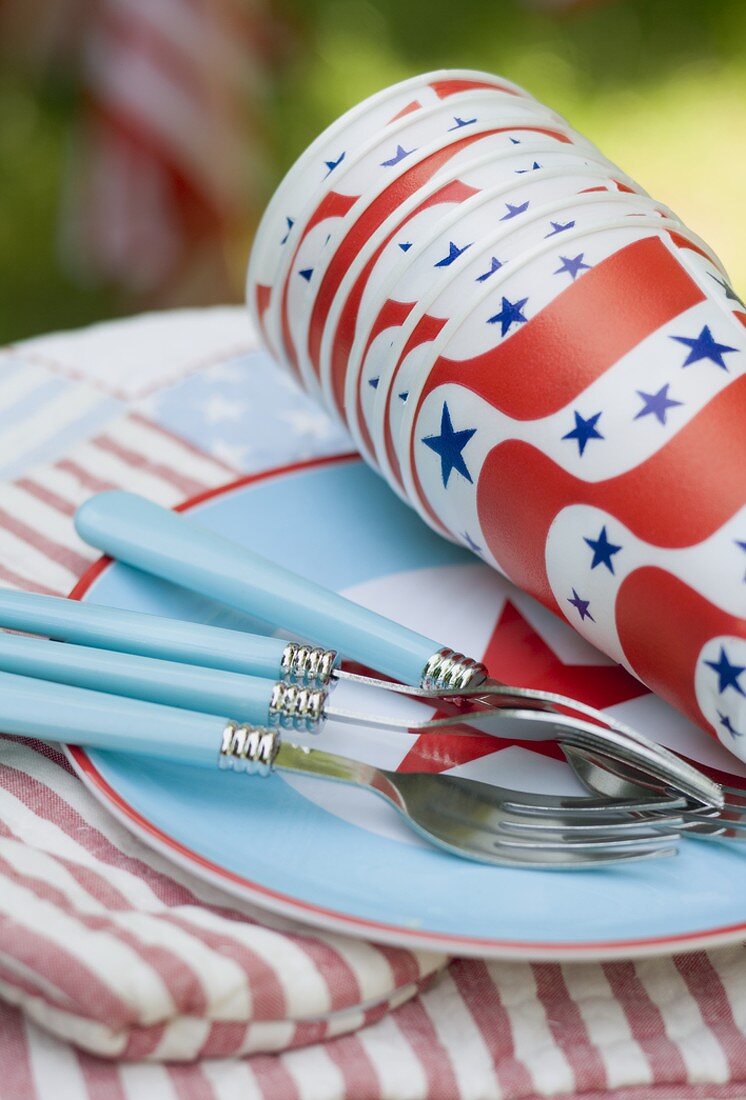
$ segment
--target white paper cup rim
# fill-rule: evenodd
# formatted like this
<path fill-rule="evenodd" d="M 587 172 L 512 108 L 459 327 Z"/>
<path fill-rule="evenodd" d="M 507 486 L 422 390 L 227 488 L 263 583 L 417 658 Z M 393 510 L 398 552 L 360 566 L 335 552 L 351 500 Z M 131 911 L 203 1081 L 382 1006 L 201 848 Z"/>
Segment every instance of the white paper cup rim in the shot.
<path fill-rule="evenodd" d="M 344 217 L 349 227 L 353 225 L 363 210 L 373 203 L 383 191 L 428 157 L 461 139 L 453 135 L 449 138 L 444 133 L 418 149 L 416 157 L 403 163 L 401 173 L 388 178 L 379 187 L 366 192 L 359 197 Z M 408 125 L 437 116 L 440 112 L 449 113 L 442 102 L 426 108 L 416 116 L 405 116 L 401 121 L 401 126 L 387 131 L 386 135 L 377 134 L 361 147 L 346 167 L 345 174 L 358 166 L 361 160 L 384 142 L 404 132 Z M 265 326 L 276 337 L 279 332 L 280 320 L 277 310 L 282 293 L 290 274 L 290 268 L 294 258 L 294 252 L 291 248 L 281 259 L 281 264 L 276 272 L 272 296 L 267 312 Z M 490 93 L 487 88 L 459 93 L 448 103 L 477 103 L 486 99 L 490 103 Z M 538 119 L 559 132 L 564 132 L 583 143 L 579 145 L 568 143 L 567 148 L 593 148 L 587 139 L 557 122 Z M 507 128 L 532 125 L 529 114 L 508 114 L 499 124 Z M 322 201 L 314 194 L 307 201 L 296 223 L 300 225 L 306 224 L 314 205 Z M 300 375 L 313 392 L 317 390 L 317 381 L 302 370 L 302 360 Z M 480 121 L 480 129 L 486 134 L 493 120 Z M 358 208 L 358 204 L 364 197 L 364 206 Z M 338 184 L 344 180 L 344 175 L 339 177 Z M 333 256 L 333 250 L 329 251 L 329 257 Z M 481 130 L 470 130 L 471 134 Z M 277 350 L 281 354 L 279 344 Z"/>
<path fill-rule="evenodd" d="M 340 129 L 359 118 L 385 101 L 409 90 L 415 91 L 436 82 L 450 80 L 470 80 L 486 82 L 495 86 L 503 85 L 521 97 L 543 107 L 527 90 L 507 79 L 480 70 L 458 69 L 438 69 L 406 79 L 381 89 L 355 104 L 331 122 L 299 155 L 286 172 L 275 189 L 258 225 L 249 259 L 246 282 L 247 298 L 253 311 L 253 295 L 249 292 L 255 282 L 254 271 L 271 224 L 284 200 L 284 194 L 290 183 L 304 172 L 307 166 L 328 142 L 332 141 Z"/>

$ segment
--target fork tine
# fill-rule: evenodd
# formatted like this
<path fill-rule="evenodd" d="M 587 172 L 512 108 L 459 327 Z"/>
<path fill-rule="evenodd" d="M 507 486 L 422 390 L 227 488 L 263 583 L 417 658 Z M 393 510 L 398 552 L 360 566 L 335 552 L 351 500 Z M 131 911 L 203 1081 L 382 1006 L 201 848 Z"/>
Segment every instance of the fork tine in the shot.
<path fill-rule="evenodd" d="M 676 853 L 680 833 L 678 827 L 672 830 L 643 823 L 638 825 L 634 835 L 600 834 L 592 832 L 554 831 L 547 833 L 528 833 L 524 839 L 500 828 L 496 813 L 486 820 L 470 815 L 451 814 L 441 803 L 438 807 L 438 821 L 415 822 L 415 826 L 437 843 L 463 856 L 488 862 L 543 869 L 579 869 L 609 866 Z"/>
<path fill-rule="evenodd" d="M 626 835 L 655 837 L 663 828 L 680 829 L 683 824 L 682 814 L 658 814 L 618 815 L 611 813 L 602 817 L 567 817 L 548 811 L 542 814 L 535 806 L 529 815 L 511 814 L 500 800 L 500 788 L 493 788 L 499 793 L 493 798 L 475 798 L 473 793 L 466 803 L 445 797 L 438 801 L 437 812 L 442 818 L 464 827 L 495 835 L 501 835 L 505 832 L 545 838 L 558 836 L 570 839 L 592 836 L 598 839 Z"/>
<path fill-rule="evenodd" d="M 466 855 L 470 858 L 480 862 L 525 869 L 561 871 L 568 870 L 589 870 L 599 868 L 613 867 L 676 855 L 677 848 L 671 845 L 664 847 L 655 846 L 645 849 L 612 853 L 606 852 L 585 852 L 577 854 L 568 850 L 552 852 L 546 852 L 541 849 L 525 850 L 521 852 L 495 849 L 491 850 L 481 850 L 471 849 L 468 853 L 431 836 L 439 845 L 461 856 Z"/>
<path fill-rule="evenodd" d="M 721 785 L 721 788 L 725 794 L 746 799 L 746 786 L 742 787 L 737 787 L 725 785 Z"/>
<path fill-rule="evenodd" d="M 634 802 L 620 800 L 615 803 L 602 798 L 582 797 L 566 797 L 526 794 L 477 781 L 440 776 L 438 785 L 437 812 L 461 825 L 481 828 L 494 833 L 507 826 L 525 835 L 534 830 L 537 836 L 550 834 L 613 836 L 625 833 L 638 835 L 642 832 L 682 826 L 681 808 L 686 804 L 683 799 L 646 799 Z"/>
<path fill-rule="evenodd" d="M 606 852 L 586 852 L 581 855 L 575 855 L 569 852 L 561 853 L 547 853 L 543 855 L 539 852 L 508 855 L 507 851 L 492 861 L 519 867 L 542 870 L 577 870 L 613 867 L 675 855 L 677 851 L 675 845 L 667 847 L 652 847 L 646 850 L 619 852 L 613 854 Z M 484 861 L 490 861 L 488 855 Z"/>
<path fill-rule="evenodd" d="M 586 800 L 579 800 L 579 804 L 572 808 L 566 807 L 560 812 L 568 815 L 573 821 L 579 821 L 589 815 L 588 832 L 610 833 L 632 831 L 646 820 L 652 822 L 657 812 L 662 812 L 657 823 L 661 826 L 680 827 L 685 835 L 704 840 L 725 839 L 746 841 L 746 805 L 729 802 L 724 804 L 722 813 L 709 815 L 704 812 L 686 810 L 668 818 L 662 815 L 665 803 L 661 802 L 660 811 L 656 811 L 655 800 L 649 800 L 644 809 L 649 812 L 647 818 L 630 818 L 627 823 L 617 822 L 606 825 L 600 820 L 590 816 L 603 809 L 604 800 L 599 798 L 597 806 L 585 804 Z M 531 801 L 532 796 L 528 796 L 525 804 L 507 802 L 503 805 L 506 811 L 525 814 L 528 818 L 535 817 L 537 831 L 556 831 L 557 827 L 549 821 L 542 821 L 546 811 L 542 806 Z M 516 820 L 514 824 L 506 822 L 506 828 L 519 831 L 532 827 Z M 683 799 L 671 802 L 670 809 L 683 809 Z M 624 808 L 622 803 L 614 804 L 606 802 L 607 809 Z M 643 798 L 638 805 L 642 812 L 645 802 Z M 580 823 L 572 827 L 580 831 L 583 827 Z M 703 826 L 703 831 L 698 831 L 697 826 Z"/>
<path fill-rule="evenodd" d="M 685 826 L 700 826 L 732 832 L 736 837 L 742 835 L 746 838 L 746 821 L 733 819 L 721 816 L 706 817 L 696 813 L 686 814 L 682 815 Z M 708 828 L 707 832 L 699 833 L 691 829 L 687 830 L 696 836 L 712 835 Z"/>
<path fill-rule="evenodd" d="M 733 832 L 723 825 L 704 832 L 684 829 L 681 835 L 699 841 L 711 841 L 718 840 L 739 843 L 746 841 L 746 836 L 741 832 Z"/>
<path fill-rule="evenodd" d="M 476 780 L 448 776 L 448 785 L 453 790 L 460 784 L 464 793 L 472 797 L 477 796 L 484 803 L 520 815 L 538 815 L 555 814 L 569 819 L 616 816 L 625 817 L 631 814 L 657 814 L 683 810 L 689 806 L 685 798 L 677 796 L 641 794 L 634 798 L 622 798 L 614 799 L 604 796 L 561 796 L 546 794 L 536 794 L 506 788 Z"/>
<path fill-rule="evenodd" d="M 548 852 L 570 850 L 574 852 L 609 852 L 646 849 L 657 847 L 664 847 L 668 844 L 674 844 L 681 838 L 678 830 L 666 833 L 650 832 L 636 837 L 606 838 L 590 838 L 549 840 L 545 838 L 529 839 L 500 836 L 496 842 L 498 846 L 510 849 L 535 849 Z"/>
<path fill-rule="evenodd" d="M 436 844 L 456 854 L 487 863 L 539 869 L 580 869 L 613 866 L 676 854 L 679 833 L 657 833 L 636 838 L 635 843 L 614 844 L 607 841 L 600 841 L 571 844 L 560 842 L 549 844 L 543 842 L 523 843 L 479 829 L 470 828 L 465 836 L 458 838 L 432 830 L 415 823 L 415 827 Z"/>
<path fill-rule="evenodd" d="M 572 817 L 589 818 L 593 816 L 605 816 L 616 813 L 622 814 L 639 813 L 658 813 L 684 809 L 687 804 L 684 798 L 648 797 L 643 796 L 636 799 L 621 799 L 613 800 L 609 798 L 542 796 L 533 795 L 529 793 L 509 791 L 510 797 L 501 802 L 506 811 L 527 815 L 535 814 L 542 815 L 553 810 L 560 814 L 566 814 Z"/>
<path fill-rule="evenodd" d="M 698 809 L 686 808 L 682 815 L 682 834 L 693 839 L 706 840 L 726 839 L 738 842 L 746 840 L 746 790 L 725 786 L 722 791 L 745 800 L 741 802 L 725 801 L 720 810 L 702 807 Z M 595 755 L 572 748 L 565 747 L 565 754 L 576 773 L 589 789 L 603 791 L 606 787 L 606 778 L 615 774 L 612 768 L 602 766 Z M 633 787 L 634 779 L 627 773 L 624 777 L 627 790 Z"/>
<path fill-rule="evenodd" d="M 437 803 L 438 820 L 452 824 L 462 830 L 461 837 L 481 846 L 499 844 L 555 851 L 571 848 L 576 851 L 659 846 L 676 839 L 683 824 L 681 815 L 642 815 L 635 817 L 610 815 L 600 819 L 579 819 L 568 821 L 560 817 L 535 813 L 525 818 L 506 815 L 499 799 L 500 788 L 495 788 L 498 797 L 487 801 L 472 794 L 456 800 L 443 797 Z"/>
<path fill-rule="evenodd" d="M 651 825 L 657 830 L 667 828 L 680 830 L 685 820 L 680 816 L 653 816 L 645 818 L 635 818 L 597 822 L 585 822 L 563 823 L 551 818 L 543 819 L 537 815 L 532 818 L 520 820 L 504 819 L 502 826 L 506 831 L 520 835 L 543 835 L 555 833 L 573 837 L 578 836 L 612 837 L 643 832 L 651 836 Z"/>
<path fill-rule="evenodd" d="M 598 855 L 586 854 L 579 860 L 572 857 L 565 859 L 552 859 L 529 861 L 515 861 L 517 866 L 545 870 L 569 870 L 605 868 L 669 857 L 677 854 L 677 849 L 674 845 L 663 848 L 653 848 L 645 851 L 621 853 L 614 855 Z"/>
<path fill-rule="evenodd" d="M 730 801 L 726 801 L 723 806 L 723 812 L 732 812 L 742 817 L 746 817 L 746 803 L 735 803 Z"/>

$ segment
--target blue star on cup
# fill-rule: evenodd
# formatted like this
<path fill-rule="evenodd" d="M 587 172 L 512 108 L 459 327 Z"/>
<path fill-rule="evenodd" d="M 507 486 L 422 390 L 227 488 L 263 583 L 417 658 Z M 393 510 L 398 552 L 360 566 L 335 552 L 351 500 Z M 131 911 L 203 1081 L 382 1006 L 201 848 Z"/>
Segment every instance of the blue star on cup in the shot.
<path fill-rule="evenodd" d="M 454 470 L 465 478 L 468 482 L 472 483 L 472 477 L 463 456 L 464 449 L 476 432 L 475 428 L 464 429 L 456 431 L 453 426 L 447 402 L 444 402 L 441 415 L 440 434 L 423 437 L 422 443 L 440 457 L 441 469 L 441 477 L 444 488 L 448 487 L 450 476 Z"/>

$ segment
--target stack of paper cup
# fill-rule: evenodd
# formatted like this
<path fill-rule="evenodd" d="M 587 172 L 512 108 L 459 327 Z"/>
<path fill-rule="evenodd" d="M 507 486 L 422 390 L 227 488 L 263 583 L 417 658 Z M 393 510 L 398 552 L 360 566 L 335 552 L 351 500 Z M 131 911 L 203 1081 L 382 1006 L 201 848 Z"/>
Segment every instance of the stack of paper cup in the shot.
<path fill-rule="evenodd" d="M 362 454 L 434 529 L 465 545 L 575 626 L 582 635 L 746 759 L 746 310 L 710 248 L 557 115 L 510 82 L 481 72 L 447 71 L 423 75 L 380 92 L 348 112 L 318 138 L 283 179 L 260 224 L 249 267 L 247 293 L 251 310 L 270 352 L 347 425 Z"/>

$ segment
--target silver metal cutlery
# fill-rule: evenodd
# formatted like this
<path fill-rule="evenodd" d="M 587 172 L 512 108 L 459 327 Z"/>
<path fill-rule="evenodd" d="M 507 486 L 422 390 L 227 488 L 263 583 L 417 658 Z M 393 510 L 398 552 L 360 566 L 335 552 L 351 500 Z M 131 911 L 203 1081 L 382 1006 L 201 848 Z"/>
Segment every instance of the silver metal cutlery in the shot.
<path fill-rule="evenodd" d="M 665 792 L 665 785 L 658 783 L 650 772 L 635 768 L 633 764 L 594 755 L 593 750 L 578 744 L 566 746 L 565 754 L 575 773 L 588 790 L 603 798 L 617 799 L 638 797 Z M 682 833 L 700 839 L 746 840 L 746 792 L 736 787 L 721 785 L 724 797 L 723 805 L 717 810 L 686 808 L 682 813 Z"/>
<path fill-rule="evenodd" d="M 348 758 L 283 741 L 282 732 L 238 723 L 227 718 L 0 671 L 0 728 L 11 733 L 205 767 L 220 768 L 267 776 L 274 768 L 359 786 L 387 800 L 411 827 L 437 846 L 462 857 L 493 864 L 554 869 L 605 866 L 674 853 L 679 836 L 684 799 L 646 796 L 620 800 L 591 797 L 565 798 L 528 794 L 451 776 L 393 773 Z"/>
<path fill-rule="evenodd" d="M 455 776 L 392 772 L 312 748 L 282 743 L 274 764 L 283 770 L 335 780 L 367 789 L 390 803 L 411 826 L 432 843 L 456 855 L 481 862 L 515 867 L 551 869 L 578 869 L 613 865 L 674 854 L 680 833 L 683 799 L 652 799 L 647 797 L 617 800 L 533 795 Z"/>
<path fill-rule="evenodd" d="M 240 663 L 243 668 L 256 668 L 259 654 L 274 674 L 283 667 L 281 641 L 145 615 L 22 593 L 0 593 L 0 625 L 17 629 L 32 629 L 119 646 L 130 643 L 141 652 L 133 653 L 34 637 L 0 634 L 0 670 L 208 713 L 229 713 L 240 722 L 317 732 L 329 721 L 414 735 L 469 731 L 536 741 L 556 740 L 574 767 L 577 759 L 567 752 L 571 746 L 613 766 L 644 772 L 657 790 L 678 789 L 670 778 L 669 755 L 639 736 L 569 715 L 550 705 L 551 700 L 563 701 L 564 697 L 498 685 L 486 704 L 479 688 L 457 696 L 421 689 L 422 701 L 443 703 L 448 698 L 460 704 L 450 716 L 416 720 L 337 706 L 326 688 L 269 679 L 250 674 L 140 654 L 147 652 L 187 653 L 192 663 L 202 651 L 213 661 Z"/>

